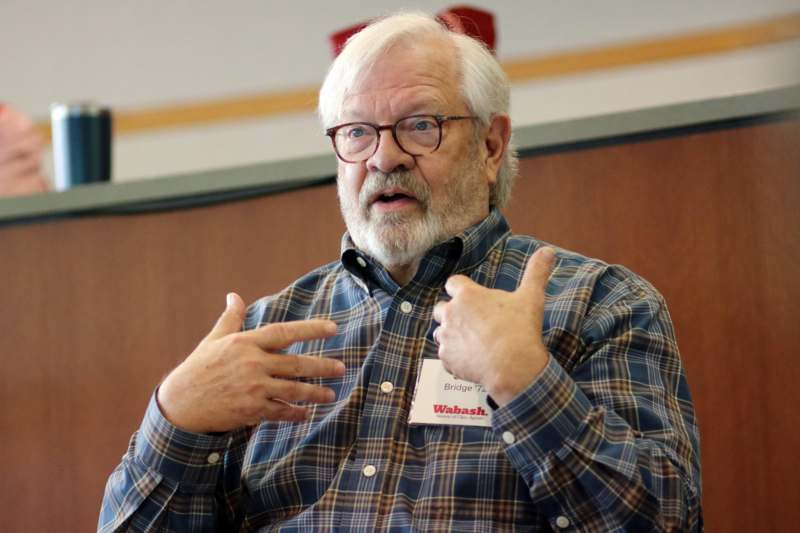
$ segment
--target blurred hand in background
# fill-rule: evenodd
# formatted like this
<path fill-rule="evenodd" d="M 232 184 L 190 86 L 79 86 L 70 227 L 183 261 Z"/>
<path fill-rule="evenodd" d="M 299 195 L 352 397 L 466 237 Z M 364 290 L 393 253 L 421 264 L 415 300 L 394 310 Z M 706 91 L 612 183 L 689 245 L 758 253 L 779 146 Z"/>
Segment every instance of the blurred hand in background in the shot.
<path fill-rule="evenodd" d="M 30 119 L 20 112 L 6 104 L 0 103 L 0 196 L 11 196 L 31 194 L 47 191 L 50 187 L 49 182 L 42 172 L 41 165 L 43 154 L 46 147 L 46 141 Z"/>

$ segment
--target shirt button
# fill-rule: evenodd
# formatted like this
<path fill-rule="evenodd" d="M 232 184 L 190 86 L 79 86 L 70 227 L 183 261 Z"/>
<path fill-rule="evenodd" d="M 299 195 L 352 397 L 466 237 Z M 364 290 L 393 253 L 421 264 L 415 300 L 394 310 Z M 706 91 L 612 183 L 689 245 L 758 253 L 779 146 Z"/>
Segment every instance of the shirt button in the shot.
<path fill-rule="evenodd" d="M 380 384 L 380 390 L 384 393 L 388 394 L 392 392 L 393 390 L 393 385 L 390 381 L 386 381 Z"/>
<path fill-rule="evenodd" d="M 207 458 L 207 462 L 210 464 L 216 464 L 220 459 L 220 454 L 216 452 L 213 452 L 209 454 Z"/>
<path fill-rule="evenodd" d="M 504 431 L 502 435 L 502 438 L 505 443 L 509 445 L 513 444 L 516 441 L 515 436 L 512 432 L 508 431 Z"/>
<path fill-rule="evenodd" d="M 377 471 L 375 466 L 371 465 L 367 465 L 363 468 L 362 472 L 365 477 L 371 477 L 375 475 Z"/>
<path fill-rule="evenodd" d="M 357 264 L 361 267 L 364 268 L 368 267 L 367 266 L 367 263 L 363 257 L 358 256 L 356 259 Z"/>
<path fill-rule="evenodd" d="M 569 519 L 566 517 L 562 515 L 563 516 L 558 516 L 556 519 L 556 526 L 562 529 L 569 527 L 570 523 Z"/>
<path fill-rule="evenodd" d="M 404 313 L 408 314 L 412 311 L 413 307 L 411 303 L 407 301 L 403 301 L 400 306 L 400 310 Z"/>

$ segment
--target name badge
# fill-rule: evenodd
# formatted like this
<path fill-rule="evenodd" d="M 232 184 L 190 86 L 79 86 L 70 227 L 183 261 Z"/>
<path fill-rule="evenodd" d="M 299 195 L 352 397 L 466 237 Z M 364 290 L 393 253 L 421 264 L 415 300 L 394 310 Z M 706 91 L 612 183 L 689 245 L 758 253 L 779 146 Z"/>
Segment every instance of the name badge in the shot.
<path fill-rule="evenodd" d="M 491 427 L 490 415 L 491 411 L 486 401 L 487 393 L 481 385 L 455 378 L 446 371 L 440 359 L 424 359 L 422 365 L 409 416 L 409 424 L 429 424 Z"/>

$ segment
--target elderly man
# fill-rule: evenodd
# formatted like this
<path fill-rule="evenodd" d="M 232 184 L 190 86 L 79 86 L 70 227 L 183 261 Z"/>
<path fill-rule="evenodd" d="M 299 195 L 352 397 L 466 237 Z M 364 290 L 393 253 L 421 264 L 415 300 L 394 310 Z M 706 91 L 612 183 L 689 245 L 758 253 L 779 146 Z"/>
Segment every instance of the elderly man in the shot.
<path fill-rule="evenodd" d="M 509 83 L 494 58 L 475 40 L 450 32 L 426 15 L 400 15 L 377 21 L 353 37 L 332 66 L 320 93 L 320 115 L 339 159 L 338 193 L 347 228 L 340 260 L 309 273 L 278 294 L 260 300 L 246 311 L 240 297 L 230 293 L 226 310 L 206 338 L 160 385 L 122 462 L 109 479 L 99 526 L 104 531 L 257 531 L 390 531 L 689 530 L 701 527 L 698 437 L 690 398 L 664 300 L 650 285 L 625 269 L 547 246 L 532 238 L 512 234 L 498 210 L 508 199 L 515 166 L 508 112 Z"/>

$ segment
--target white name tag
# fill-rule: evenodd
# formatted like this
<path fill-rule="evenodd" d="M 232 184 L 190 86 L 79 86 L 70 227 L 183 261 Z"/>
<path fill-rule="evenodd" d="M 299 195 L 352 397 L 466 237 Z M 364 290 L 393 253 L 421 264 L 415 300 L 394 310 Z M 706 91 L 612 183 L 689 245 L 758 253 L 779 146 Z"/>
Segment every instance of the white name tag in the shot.
<path fill-rule="evenodd" d="M 409 417 L 409 424 L 430 424 L 491 427 L 491 410 L 486 401 L 487 393 L 481 385 L 467 381 L 457 379 L 446 371 L 440 359 L 424 359 L 414 396 Z"/>

